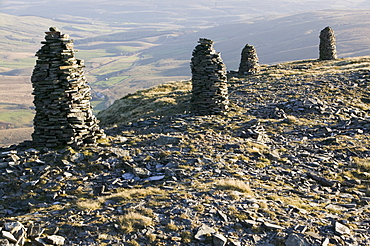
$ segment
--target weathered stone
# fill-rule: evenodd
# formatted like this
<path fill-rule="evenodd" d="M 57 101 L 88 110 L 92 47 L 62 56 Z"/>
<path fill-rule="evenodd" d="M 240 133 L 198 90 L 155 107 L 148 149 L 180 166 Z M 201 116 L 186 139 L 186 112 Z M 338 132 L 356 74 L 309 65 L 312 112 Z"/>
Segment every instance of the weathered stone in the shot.
<path fill-rule="evenodd" d="M 104 137 L 103 131 L 99 129 L 98 122 L 92 112 L 92 108 L 89 102 L 91 98 L 90 90 L 83 70 L 84 62 L 75 58 L 73 46 L 73 41 L 68 39 L 68 35 L 63 34 L 53 27 L 46 34 L 44 44 L 36 54 L 38 58 L 31 79 L 34 90 L 34 101 L 36 112 L 34 119 L 34 131 L 32 135 L 33 143 L 38 146 L 49 147 L 55 147 L 68 145 L 75 146 L 79 146 L 95 144 L 97 140 Z"/>
<path fill-rule="evenodd" d="M 39 225 L 34 225 L 36 224 L 32 223 L 28 226 L 27 231 L 27 236 L 30 238 L 35 238 L 40 237 L 43 232 L 46 230 Z"/>
<path fill-rule="evenodd" d="M 284 230 L 285 228 L 278 225 L 267 222 L 264 222 L 263 225 L 265 228 L 272 230 Z"/>
<path fill-rule="evenodd" d="M 334 32 L 331 27 L 325 27 L 320 33 L 320 39 L 319 52 L 320 50 L 319 59 L 322 60 L 332 60 L 337 59 L 336 46 L 336 41 L 335 37 Z"/>
<path fill-rule="evenodd" d="M 212 228 L 206 225 L 202 225 L 197 231 L 195 235 L 194 234 L 194 238 L 198 240 L 203 241 L 208 237 L 217 232 Z"/>
<path fill-rule="evenodd" d="M 238 71 L 240 75 L 256 74 L 260 71 L 260 67 L 258 58 L 257 53 L 253 45 L 246 44 L 242 51 L 241 56 L 241 61 L 239 65 L 239 69 Z"/>
<path fill-rule="evenodd" d="M 329 238 L 326 238 L 322 241 L 321 246 L 328 246 L 330 242 Z"/>
<path fill-rule="evenodd" d="M 290 234 L 285 242 L 285 245 L 288 246 L 310 246 L 306 239 L 296 234 L 292 233 L 293 234 Z"/>
<path fill-rule="evenodd" d="M 161 145 L 178 144 L 180 142 L 181 138 L 168 136 L 160 136 L 155 142 L 156 145 Z"/>
<path fill-rule="evenodd" d="M 46 242 L 50 243 L 54 245 L 64 245 L 65 241 L 65 238 L 61 236 L 57 235 L 50 235 L 52 236 L 47 236 L 46 238 Z"/>
<path fill-rule="evenodd" d="M 351 230 L 346 226 L 338 222 L 335 222 L 334 225 L 334 230 L 336 234 L 341 235 L 347 234 L 351 234 Z"/>
<path fill-rule="evenodd" d="M 10 245 L 8 240 L 6 239 L 0 239 L 0 246 L 9 246 Z"/>
<path fill-rule="evenodd" d="M 223 114 L 227 111 L 229 106 L 226 68 L 219 53 L 215 52 L 213 48 L 213 41 L 208 39 L 201 39 L 197 42 L 200 44 L 195 47 L 191 61 L 192 81 L 192 87 L 191 110 L 195 115 L 202 115 Z"/>
<path fill-rule="evenodd" d="M 228 239 L 221 234 L 217 233 L 213 235 L 213 245 L 216 246 L 225 246 L 228 240 L 226 240 Z"/>
<path fill-rule="evenodd" d="M 335 184 L 335 182 L 329 179 L 322 177 L 319 176 L 311 172 L 309 172 L 308 171 L 307 176 L 310 178 L 315 180 L 320 184 L 324 186 L 333 187 Z"/>
<path fill-rule="evenodd" d="M 11 242 L 16 243 L 18 241 L 14 236 L 13 234 L 7 231 L 2 230 L 1 232 L 2 236 L 3 237 Z"/>

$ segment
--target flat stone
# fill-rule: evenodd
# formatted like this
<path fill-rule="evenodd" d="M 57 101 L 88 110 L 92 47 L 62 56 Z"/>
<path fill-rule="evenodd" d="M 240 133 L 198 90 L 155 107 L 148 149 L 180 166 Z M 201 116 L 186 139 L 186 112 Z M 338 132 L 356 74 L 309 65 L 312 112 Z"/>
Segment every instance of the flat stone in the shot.
<path fill-rule="evenodd" d="M 176 137 L 164 136 L 160 136 L 155 142 L 156 145 L 161 145 L 178 144 L 180 142 L 181 138 Z"/>
<path fill-rule="evenodd" d="M 334 230 L 336 234 L 341 235 L 347 234 L 351 234 L 351 230 L 346 226 L 338 222 L 335 222 L 334 225 Z"/>
<path fill-rule="evenodd" d="M 337 210 L 338 211 L 343 211 L 347 210 L 345 207 L 332 204 L 327 204 L 329 205 L 325 206 L 325 209 Z"/>
<path fill-rule="evenodd" d="M 16 243 L 18 241 L 13 235 L 13 234 L 7 231 L 3 231 L 5 230 L 1 231 L 1 233 L 3 237 L 11 242 Z"/>
<path fill-rule="evenodd" d="M 64 245 L 65 241 L 65 238 L 61 236 L 55 235 L 50 235 L 52 236 L 47 236 L 46 238 L 46 242 L 51 243 L 54 245 Z"/>
<path fill-rule="evenodd" d="M 133 171 L 135 175 L 141 178 L 146 178 L 150 176 L 151 172 L 148 170 L 144 168 L 142 168 L 136 167 L 138 168 L 134 168 Z"/>
<path fill-rule="evenodd" d="M 278 225 L 267 222 L 264 222 L 263 224 L 265 228 L 272 230 L 284 230 L 285 228 Z"/>
<path fill-rule="evenodd" d="M 148 178 L 144 179 L 147 181 L 156 181 L 161 180 L 165 178 L 165 175 L 160 175 L 158 176 L 152 176 Z"/>
<path fill-rule="evenodd" d="M 207 236 L 211 236 L 213 234 L 217 232 L 212 228 L 206 225 L 201 225 L 203 226 L 199 227 L 194 237 L 196 239 L 200 241 L 204 241 L 205 240 Z"/>
<path fill-rule="evenodd" d="M 243 222 L 247 227 L 251 227 L 255 226 L 259 224 L 259 222 L 252 220 L 244 220 Z"/>
<path fill-rule="evenodd" d="M 217 234 L 219 233 L 213 235 L 213 245 L 216 246 L 225 246 L 227 242 L 228 241 L 226 237 L 225 237 L 221 234 Z"/>
<path fill-rule="evenodd" d="M 0 246 L 10 246 L 9 241 L 6 239 L 0 239 Z"/>
<path fill-rule="evenodd" d="M 321 246 L 328 246 L 330 241 L 329 238 L 326 238 L 322 241 Z"/>
<path fill-rule="evenodd" d="M 125 173 L 122 175 L 122 179 L 123 178 L 126 180 L 134 179 L 135 177 L 136 176 L 132 173 Z"/>
<path fill-rule="evenodd" d="M 308 243 L 306 239 L 301 236 L 300 236 L 296 234 L 292 233 L 293 234 L 290 234 L 285 242 L 285 245 L 288 246 L 309 246 L 312 245 Z"/>

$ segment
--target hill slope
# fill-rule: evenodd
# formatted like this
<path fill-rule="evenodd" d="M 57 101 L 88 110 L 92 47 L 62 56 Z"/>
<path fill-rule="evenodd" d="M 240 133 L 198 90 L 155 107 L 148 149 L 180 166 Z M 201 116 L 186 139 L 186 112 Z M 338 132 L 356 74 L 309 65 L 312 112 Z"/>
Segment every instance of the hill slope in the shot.
<path fill-rule="evenodd" d="M 36 150 L 28 143 L 8 149 L 0 149 L 0 213 L 3 218 L 3 235 L 10 235 L 13 221 L 21 222 L 27 227 L 40 228 L 37 241 L 62 239 L 51 235 L 56 233 L 65 240 L 66 245 L 212 245 L 297 245 L 297 241 L 304 245 L 370 245 L 369 223 L 370 209 L 370 138 L 369 97 L 370 73 L 370 56 L 330 61 L 305 60 L 263 67 L 259 75 L 239 77 L 229 73 L 231 111 L 225 116 L 194 116 L 186 112 L 189 82 L 172 83 L 126 96 L 98 116 L 114 127 L 106 128 L 108 139 L 97 146 L 75 150 L 68 148 L 57 150 L 44 149 Z M 36 235 L 22 234 L 32 241 Z"/>
<path fill-rule="evenodd" d="M 225 25 L 221 24 L 213 28 L 203 29 L 186 28 L 180 25 L 157 23 L 150 23 L 139 25 L 135 23 L 108 23 L 101 21 L 94 22 L 86 17 L 67 18 L 59 21 L 31 16 L 17 17 L 0 13 L 4 26 L 0 26 L 0 36 L 3 49 L 0 54 L 3 58 L 0 63 L 0 122 L 13 127 L 30 127 L 32 123 L 33 110 L 29 108 L 33 106 L 31 93 L 32 89 L 29 80 L 35 60 L 34 53 L 40 46 L 44 31 L 51 25 L 55 25 L 75 39 L 76 47 L 79 51 L 75 57 L 85 59 L 87 77 L 95 94 L 93 103 L 96 111 L 103 109 L 124 95 L 170 81 L 187 80 L 190 76 L 189 59 L 199 37 L 206 37 L 215 40 L 215 49 L 221 52 L 228 70 L 237 70 L 241 50 L 246 43 L 255 45 L 261 64 L 270 64 L 286 61 L 317 58 L 318 54 L 318 38 L 320 30 L 329 25 L 333 27 L 337 37 L 338 57 L 348 57 L 369 55 L 369 12 L 364 10 L 339 11 L 322 11 L 303 13 L 286 16 L 272 16 Z M 25 115 L 20 122 L 19 115 Z"/>

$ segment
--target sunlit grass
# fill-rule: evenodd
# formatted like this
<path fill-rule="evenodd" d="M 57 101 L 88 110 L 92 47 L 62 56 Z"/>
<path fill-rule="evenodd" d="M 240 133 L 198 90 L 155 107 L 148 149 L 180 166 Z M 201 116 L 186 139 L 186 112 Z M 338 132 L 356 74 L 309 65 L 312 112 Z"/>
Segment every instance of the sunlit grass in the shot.
<path fill-rule="evenodd" d="M 130 212 L 126 214 L 119 217 L 118 218 L 118 223 L 123 233 L 130 233 L 137 230 L 142 229 L 153 224 L 153 222 L 152 218 L 143 215 L 135 212 Z"/>
<path fill-rule="evenodd" d="M 248 184 L 247 185 L 244 181 L 235 179 L 223 179 L 225 180 L 220 180 L 216 182 L 216 188 L 222 190 L 232 190 L 250 194 L 252 193 L 252 191 Z"/>

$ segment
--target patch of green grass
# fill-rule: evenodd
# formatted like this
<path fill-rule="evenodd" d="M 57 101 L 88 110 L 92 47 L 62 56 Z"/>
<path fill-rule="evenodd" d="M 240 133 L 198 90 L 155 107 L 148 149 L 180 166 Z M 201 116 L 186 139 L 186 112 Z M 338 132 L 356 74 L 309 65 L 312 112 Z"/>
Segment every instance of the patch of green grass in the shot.
<path fill-rule="evenodd" d="M 107 53 L 105 49 L 95 49 L 93 50 L 77 50 L 79 51 L 75 53 L 76 58 L 85 60 L 86 64 L 88 61 L 89 63 L 91 59 L 99 57 L 105 57 L 113 55 L 109 53 Z"/>
<path fill-rule="evenodd" d="M 190 94 L 189 92 L 191 85 L 190 81 L 183 81 L 179 82 L 172 82 L 156 86 L 146 90 L 142 90 L 126 96 L 119 100 L 116 100 L 112 106 L 96 115 L 103 125 L 110 125 L 123 123 L 126 121 L 133 121 L 142 118 L 144 119 L 153 116 L 166 116 L 174 114 L 182 113 L 188 109 L 188 103 L 190 99 Z"/>
<path fill-rule="evenodd" d="M 107 78 L 106 80 L 98 81 L 91 84 L 96 87 L 103 88 L 111 87 L 119 83 L 120 83 L 129 77 L 130 76 L 121 76 L 117 77 L 113 77 Z"/>
<path fill-rule="evenodd" d="M 131 57 L 116 58 L 112 61 L 105 61 L 105 63 L 100 65 L 99 67 L 92 70 L 90 70 L 90 72 L 97 76 L 102 76 L 113 73 L 122 71 L 126 69 L 130 68 L 137 59 L 137 57 L 133 56 L 129 56 Z"/>
<path fill-rule="evenodd" d="M 28 109 L 13 109 L 15 110 L 0 111 L 0 122 L 9 123 L 18 128 L 21 127 L 31 127 L 33 124 L 34 113 L 32 110 Z"/>
<path fill-rule="evenodd" d="M 114 46 L 116 47 L 111 47 L 106 49 L 106 52 L 109 53 L 114 53 L 118 54 L 128 52 L 134 52 L 141 49 L 139 47 L 125 46 Z"/>
<path fill-rule="evenodd" d="M 35 65 L 36 59 L 35 57 L 30 57 L 26 58 L 22 58 L 13 60 L 3 59 L 0 60 L 0 67 L 15 69 L 25 68 L 32 67 Z"/>

